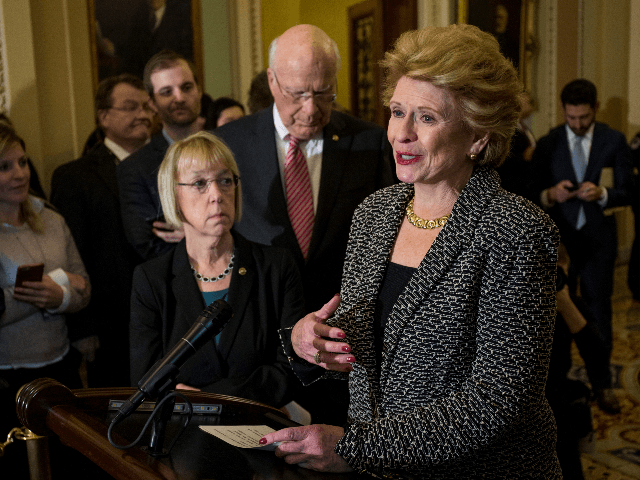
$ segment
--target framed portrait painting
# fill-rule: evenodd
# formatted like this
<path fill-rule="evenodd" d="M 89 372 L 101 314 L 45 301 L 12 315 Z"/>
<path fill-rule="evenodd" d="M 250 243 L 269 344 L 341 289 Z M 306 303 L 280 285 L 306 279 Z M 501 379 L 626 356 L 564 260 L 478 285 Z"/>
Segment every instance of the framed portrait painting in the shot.
<path fill-rule="evenodd" d="M 533 22 L 534 0 L 457 0 L 457 22 L 474 25 L 486 32 L 493 34 L 497 39 L 503 54 L 512 61 L 518 71 L 526 90 L 530 90 L 532 75 L 532 57 L 534 52 L 533 29 Z"/>
<path fill-rule="evenodd" d="M 194 63 L 198 77 L 202 80 L 202 41 L 200 0 L 88 0 L 88 4 L 94 83 L 94 88 L 104 78 L 122 73 L 132 73 L 142 78 L 145 64 L 152 55 L 164 49 L 174 50 Z"/>

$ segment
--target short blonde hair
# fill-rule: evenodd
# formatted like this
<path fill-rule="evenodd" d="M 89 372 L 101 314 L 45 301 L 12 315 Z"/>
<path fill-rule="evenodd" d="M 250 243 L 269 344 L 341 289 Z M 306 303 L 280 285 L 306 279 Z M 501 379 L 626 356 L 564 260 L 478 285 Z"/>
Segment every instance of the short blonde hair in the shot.
<path fill-rule="evenodd" d="M 223 141 L 209 132 L 201 131 L 186 138 L 175 142 L 170 146 L 159 169 L 158 176 L 158 186 L 161 203 L 166 222 L 178 228 L 182 226 L 184 218 L 177 203 L 175 192 L 178 181 L 178 175 L 180 170 L 194 165 L 199 167 L 214 166 L 221 166 L 228 169 L 236 176 L 240 177 L 238 168 L 232 153 Z M 242 202 L 241 186 L 239 182 L 235 191 L 235 223 L 241 219 Z"/>
<path fill-rule="evenodd" d="M 475 160 L 476 164 L 497 167 L 503 162 L 509 152 L 511 138 L 515 131 L 520 110 L 519 96 L 523 93 L 523 87 L 511 62 L 500 53 L 498 41 L 492 36 L 471 25 L 457 24 L 444 27 L 435 27 L 406 32 L 397 40 L 392 50 L 387 52 L 382 63 L 386 76 L 383 97 L 384 103 L 388 106 L 398 81 L 404 76 L 417 80 L 427 81 L 452 93 L 456 101 L 456 108 L 464 122 L 470 129 L 489 133 L 489 140 L 482 154 Z"/>
<path fill-rule="evenodd" d="M 41 234 L 45 233 L 44 224 L 40 215 L 33 207 L 29 198 L 26 199 L 26 200 L 20 203 L 19 210 L 20 217 L 29 227 L 33 232 Z M 0 125 L 0 157 L 2 157 L 8 149 L 15 145 L 19 146 L 24 150 L 26 150 L 24 141 L 16 132 L 10 123 L 1 122 Z"/>

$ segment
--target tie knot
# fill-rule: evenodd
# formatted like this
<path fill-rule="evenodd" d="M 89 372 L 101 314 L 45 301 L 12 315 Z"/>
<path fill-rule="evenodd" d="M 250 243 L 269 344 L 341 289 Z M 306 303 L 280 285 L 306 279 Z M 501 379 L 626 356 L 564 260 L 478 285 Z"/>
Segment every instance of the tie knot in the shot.
<path fill-rule="evenodd" d="M 294 148 L 298 147 L 300 140 L 292 135 L 290 135 L 290 137 L 289 144 L 290 148 Z"/>

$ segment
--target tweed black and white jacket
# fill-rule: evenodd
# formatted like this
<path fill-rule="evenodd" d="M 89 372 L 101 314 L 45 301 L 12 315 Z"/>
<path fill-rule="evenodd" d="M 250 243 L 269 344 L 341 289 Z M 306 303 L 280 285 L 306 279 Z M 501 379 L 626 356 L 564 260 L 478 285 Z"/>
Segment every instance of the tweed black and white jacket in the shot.
<path fill-rule="evenodd" d="M 357 361 L 349 377 L 350 397 L 349 424 L 335 451 L 358 471 L 411 478 L 530 478 L 543 479 L 562 478 L 555 452 L 556 435 L 554 418 L 544 395 L 554 325 L 556 254 L 559 238 L 556 227 L 546 214 L 529 202 L 502 189 L 495 171 L 477 167 L 454 206 L 451 216 L 394 306 L 385 329 L 381 374 L 377 376 L 373 321 L 376 300 L 405 209 L 414 192 L 412 184 L 398 184 L 379 191 L 367 198 L 354 214 L 341 288 L 342 303 L 330 322 L 343 329 Z"/>

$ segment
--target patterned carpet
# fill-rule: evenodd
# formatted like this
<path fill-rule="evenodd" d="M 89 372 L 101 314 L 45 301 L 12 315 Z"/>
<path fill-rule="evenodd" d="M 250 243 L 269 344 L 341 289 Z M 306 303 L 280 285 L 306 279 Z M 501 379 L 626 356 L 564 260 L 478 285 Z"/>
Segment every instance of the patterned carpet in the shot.
<path fill-rule="evenodd" d="M 622 407 L 621 414 L 611 415 L 599 410 L 595 403 L 592 407 L 594 433 L 582 443 L 582 460 L 585 479 L 627 480 L 640 479 L 640 304 L 632 302 L 631 295 L 626 285 L 627 271 L 626 266 L 618 266 L 615 273 L 613 307 L 613 322 L 614 344 L 611 366 L 614 377 L 614 386 Z M 573 355 L 574 363 L 571 376 L 588 383 L 582 362 L 574 345 Z"/>

